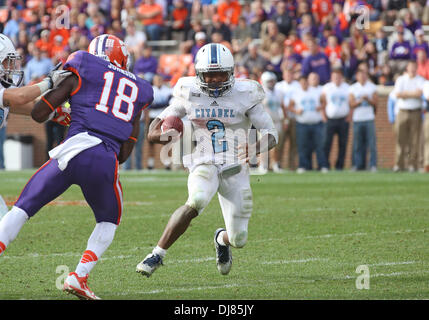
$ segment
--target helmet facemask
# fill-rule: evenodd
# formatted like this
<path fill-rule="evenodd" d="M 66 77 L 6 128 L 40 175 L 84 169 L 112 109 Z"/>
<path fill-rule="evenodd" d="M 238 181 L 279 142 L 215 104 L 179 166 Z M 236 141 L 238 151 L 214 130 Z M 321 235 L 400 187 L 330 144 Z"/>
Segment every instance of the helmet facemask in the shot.
<path fill-rule="evenodd" d="M 0 65 L 0 82 L 3 87 L 7 88 L 11 86 L 19 87 L 23 80 L 24 72 L 21 68 L 21 62 L 22 58 L 19 54 L 15 53 L 8 53 Z"/>
<path fill-rule="evenodd" d="M 234 72 L 233 68 L 227 68 L 223 69 L 219 68 L 220 69 L 214 69 L 196 70 L 197 79 L 196 77 L 197 84 L 204 93 L 211 97 L 217 98 L 228 92 L 232 87 L 234 83 Z M 225 72 L 227 80 L 222 82 L 212 82 L 208 83 L 204 76 L 208 73 L 212 72 Z"/>

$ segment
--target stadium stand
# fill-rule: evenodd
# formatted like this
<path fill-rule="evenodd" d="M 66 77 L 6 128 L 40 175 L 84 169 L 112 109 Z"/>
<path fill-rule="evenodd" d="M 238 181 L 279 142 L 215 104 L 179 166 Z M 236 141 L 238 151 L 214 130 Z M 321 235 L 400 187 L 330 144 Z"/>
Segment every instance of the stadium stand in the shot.
<path fill-rule="evenodd" d="M 275 72 L 280 82 L 283 67 L 293 68 L 297 77 L 304 71 L 302 64 L 310 54 L 309 47 L 314 39 L 322 55 L 327 56 L 330 64 L 343 69 L 345 77 L 349 83 L 356 81 L 354 76 L 358 63 L 367 62 L 371 81 L 377 85 L 382 95 L 376 122 L 379 144 L 379 167 L 392 167 L 394 144 L 388 141 L 393 137 L 393 129 L 386 116 L 387 95 L 390 90 L 384 86 L 393 85 L 395 80 L 404 70 L 404 64 L 388 62 L 391 48 L 399 48 L 396 53 L 407 49 L 416 50 L 416 31 L 422 33 L 426 43 L 429 30 L 429 8 L 424 0 L 319 0 L 315 1 L 301 0 L 194 0 L 111 0 L 49 0 L 45 1 L 3 0 L 0 4 L 0 31 L 10 37 L 22 55 L 24 68 L 33 58 L 35 47 L 42 51 L 42 56 L 51 60 L 53 66 L 74 51 L 86 49 L 91 39 L 102 33 L 112 33 L 124 39 L 127 35 L 127 24 L 134 23 L 136 31 L 144 33 L 143 47 L 152 47 L 152 54 L 158 61 L 156 72 L 164 77 L 173 87 L 179 77 L 194 74 L 192 48 L 196 43 L 195 34 L 203 32 L 207 42 L 215 41 L 228 44 L 236 58 L 237 74 L 258 80 L 263 71 L 259 68 L 247 69 L 242 60 L 248 53 L 248 48 L 257 45 L 259 53 L 268 61 L 264 66 Z M 35 146 L 34 165 L 38 166 L 45 160 L 43 151 L 39 154 L 37 150 L 44 150 L 45 137 L 43 133 L 21 117 L 12 114 L 9 121 L 8 133 L 26 133 L 34 136 Z M 237 34 L 250 36 L 243 46 L 233 37 Z M 398 34 L 408 45 L 399 47 L 397 43 Z M 136 50 L 133 54 L 133 63 L 143 55 Z M 350 166 L 350 148 L 348 148 L 346 166 Z M 429 72 L 425 71 L 422 76 L 429 76 Z"/>

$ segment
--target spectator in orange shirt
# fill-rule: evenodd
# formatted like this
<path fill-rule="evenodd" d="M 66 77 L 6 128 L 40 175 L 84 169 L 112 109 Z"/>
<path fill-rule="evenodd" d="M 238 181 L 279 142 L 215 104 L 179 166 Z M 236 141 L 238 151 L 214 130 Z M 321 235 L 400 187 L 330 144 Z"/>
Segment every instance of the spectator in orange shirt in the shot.
<path fill-rule="evenodd" d="M 65 46 L 63 43 L 63 39 L 61 35 L 57 35 L 56 37 L 55 35 L 54 41 L 52 45 L 50 53 L 51 53 L 50 57 L 55 59 L 59 59 L 60 55 L 63 53 Z"/>
<path fill-rule="evenodd" d="M 55 37 L 55 36 L 59 35 L 62 36 L 63 40 L 63 45 L 67 45 L 69 37 L 70 37 L 70 30 L 67 29 L 63 27 L 59 29 L 58 30 L 55 26 L 55 21 L 51 21 L 50 28 L 51 29 L 50 36 L 50 41 L 53 42 Z"/>
<path fill-rule="evenodd" d="M 42 37 L 35 42 L 35 46 L 39 48 L 40 50 L 41 51 L 46 52 L 49 57 L 51 57 L 52 42 L 50 40 L 50 31 L 48 30 L 43 30 L 40 35 Z"/>
<path fill-rule="evenodd" d="M 427 56 L 426 52 L 424 49 L 420 49 L 416 52 L 417 58 L 417 67 L 418 65 L 417 74 L 421 76 L 427 80 L 429 80 L 429 60 Z"/>
<path fill-rule="evenodd" d="M 312 10 L 313 16 L 316 21 L 316 23 L 324 23 L 327 16 L 331 13 L 333 9 L 332 0 L 313 0 L 312 3 Z"/>
<path fill-rule="evenodd" d="M 338 40 L 336 36 L 334 35 L 330 35 L 328 38 L 327 45 L 324 50 L 326 55 L 331 61 L 331 55 L 334 55 L 336 59 L 340 59 L 341 57 L 341 47 L 338 43 Z"/>
<path fill-rule="evenodd" d="M 303 52 L 308 50 L 308 48 L 306 44 L 299 38 L 298 38 L 297 34 L 295 30 L 292 30 L 289 35 L 288 40 L 290 40 L 291 43 L 295 53 L 302 55 Z"/>
<path fill-rule="evenodd" d="M 241 13 L 241 6 L 237 0 L 225 0 L 220 3 L 219 3 L 217 12 L 220 18 L 221 22 L 222 22 L 229 26 L 234 28 L 238 25 L 238 21 Z"/>
<path fill-rule="evenodd" d="M 138 9 L 138 16 L 141 20 L 141 23 L 145 26 L 145 30 L 150 40 L 161 40 L 161 35 L 163 28 L 163 7 L 155 2 L 155 0 L 144 0 Z"/>
<path fill-rule="evenodd" d="M 186 40 L 186 35 L 189 29 L 189 13 L 187 8 L 186 8 L 184 0 L 174 0 L 174 8 L 172 12 L 173 23 L 170 29 L 170 33 L 173 31 L 182 33 L 182 40 Z M 172 38 L 170 35 L 168 38 Z"/>

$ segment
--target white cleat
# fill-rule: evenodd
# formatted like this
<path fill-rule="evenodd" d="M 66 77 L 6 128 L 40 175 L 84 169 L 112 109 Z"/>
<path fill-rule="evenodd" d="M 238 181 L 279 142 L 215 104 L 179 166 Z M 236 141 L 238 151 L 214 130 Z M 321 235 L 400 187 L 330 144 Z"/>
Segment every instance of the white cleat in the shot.
<path fill-rule="evenodd" d="M 64 283 L 63 291 L 65 291 L 76 296 L 82 300 L 102 300 L 92 292 L 87 285 L 87 281 L 89 274 L 84 277 L 80 277 L 74 272 L 70 272 Z"/>
<path fill-rule="evenodd" d="M 225 229 L 221 228 L 220 228 L 215 231 L 214 240 L 215 247 L 216 251 L 216 264 L 219 271 L 222 275 L 226 275 L 230 272 L 232 265 L 232 255 L 230 246 L 228 244 L 227 246 L 221 245 L 217 242 L 217 238 L 219 234 L 221 231 L 225 231 Z"/>
<path fill-rule="evenodd" d="M 162 259 L 160 255 L 151 253 L 146 256 L 144 260 L 138 264 L 136 268 L 136 272 L 140 273 L 148 277 L 150 277 L 156 269 L 163 265 Z"/>

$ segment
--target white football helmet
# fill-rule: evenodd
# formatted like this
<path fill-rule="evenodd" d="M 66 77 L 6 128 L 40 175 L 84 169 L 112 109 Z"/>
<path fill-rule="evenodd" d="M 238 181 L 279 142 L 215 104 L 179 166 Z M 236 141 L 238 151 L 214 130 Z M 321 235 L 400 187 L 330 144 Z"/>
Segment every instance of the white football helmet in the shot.
<path fill-rule="evenodd" d="M 200 48 L 196 55 L 195 62 L 196 80 L 197 84 L 203 92 L 211 97 L 218 97 L 231 90 L 234 83 L 234 59 L 229 49 L 223 45 L 218 43 L 209 43 Z M 204 74 L 210 72 L 225 72 L 229 75 L 227 81 L 216 83 L 207 83 L 204 78 Z"/>
<path fill-rule="evenodd" d="M 271 90 L 273 89 L 276 82 L 277 82 L 277 78 L 275 74 L 274 73 L 269 71 L 266 71 L 262 73 L 261 77 L 261 81 L 264 88 L 267 88 Z"/>
<path fill-rule="evenodd" d="M 11 40 L 5 35 L 0 33 L 0 82 L 3 87 L 7 88 L 11 86 L 15 86 L 18 87 L 21 83 L 23 79 L 24 72 L 21 68 L 21 64 L 17 61 L 23 59 L 17 52 Z"/>

